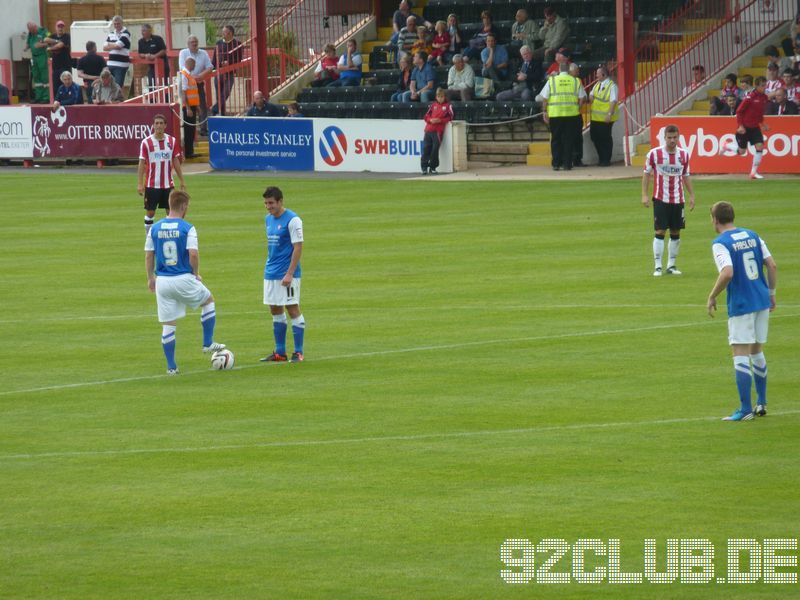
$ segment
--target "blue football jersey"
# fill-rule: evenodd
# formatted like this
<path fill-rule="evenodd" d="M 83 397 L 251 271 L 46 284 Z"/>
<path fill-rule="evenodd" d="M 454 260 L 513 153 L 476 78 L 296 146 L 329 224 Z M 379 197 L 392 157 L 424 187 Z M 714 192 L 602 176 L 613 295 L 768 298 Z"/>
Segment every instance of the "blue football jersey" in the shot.
<path fill-rule="evenodd" d="M 151 228 L 149 234 L 153 243 L 155 254 L 155 271 L 158 276 L 176 276 L 192 272 L 187 245 L 189 233 L 193 228 L 192 224 L 181 219 L 165 218 L 155 223 Z"/>
<path fill-rule="evenodd" d="M 265 219 L 268 251 L 268 257 L 266 262 L 264 276 L 264 280 L 278 280 L 283 278 L 287 272 L 290 264 L 293 248 L 289 224 L 295 217 L 299 219 L 295 212 L 286 209 L 278 219 L 268 214 Z M 293 276 L 297 278 L 301 278 L 301 268 L 299 262 Z"/>
<path fill-rule="evenodd" d="M 761 246 L 761 240 L 755 232 L 741 228 L 736 228 L 722 233 L 714 240 L 714 244 L 722 244 L 730 254 L 733 266 L 733 277 L 727 287 L 727 306 L 729 318 L 770 308 L 769 290 L 764 271 L 764 258 Z"/>

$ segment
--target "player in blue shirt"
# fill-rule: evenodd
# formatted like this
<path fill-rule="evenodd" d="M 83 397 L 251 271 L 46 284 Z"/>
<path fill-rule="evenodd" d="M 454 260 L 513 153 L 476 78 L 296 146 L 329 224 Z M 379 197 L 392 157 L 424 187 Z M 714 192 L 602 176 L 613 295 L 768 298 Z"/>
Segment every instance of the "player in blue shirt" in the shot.
<path fill-rule="evenodd" d="M 294 343 L 294 351 L 291 356 L 291 362 L 300 362 L 304 360 L 303 348 L 305 323 L 300 307 L 301 259 L 303 243 L 303 231 L 301 219 L 292 211 L 285 208 L 283 204 L 283 194 L 279 188 L 270 186 L 263 194 L 265 206 L 269 214 L 265 217 L 266 227 L 268 254 L 264 275 L 264 303 L 270 306 L 273 322 L 273 330 L 275 341 L 275 350 L 269 355 L 261 359 L 262 362 L 283 362 L 288 361 L 286 347 L 287 322 L 286 311 L 291 319 Z"/>
<path fill-rule="evenodd" d="M 736 382 L 742 407 L 722 420 L 733 421 L 751 420 L 754 415 L 766 416 L 767 364 L 761 347 L 767 340 L 769 314 L 775 307 L 777 267 L 765 243 L 755 232 L 734 226 L 734 208 L 729 202 L 716 202 L 711 209 L 711 216 L 714 227 L 719 235 L 713 242 L 712 250 L 719 274 L 708 298 L 707 307 L 709 315 L 713 318 L 716 307 L 716 297 L 726 288 L 727 294 L 729 340 L 732 350 Z M 752 411 L 751 390 L 754 379 L 757 395 L 756 411 Z M 765 265 L 767 272 L 766 279 L 764 273 Z"/>
<path fill-rule="evenodd" d="M 224 349 L 226 345 L 212 342 L 215 325 L 215 303 L 212 294 L 201 282 L 199 271 L 199 260 L 197 234 L 194 226 L 184 220 L 190 198 L 185 191 L 171 191 L 169 198 L 169 212 L 167 217 L 155 223 L 147 234 L 145 247 L 146 269 L 149 290 L 156 293 L 159 320 L 162 324 L 162 346 L 167 362 L 169 376 L 179 373 L 175 360 L 176 334 L 176 320 L 185 316 L 187 306 L 194 308 L 201 306 L 201 322 L 203 330 L 203 353 L 209 353 Z"/>

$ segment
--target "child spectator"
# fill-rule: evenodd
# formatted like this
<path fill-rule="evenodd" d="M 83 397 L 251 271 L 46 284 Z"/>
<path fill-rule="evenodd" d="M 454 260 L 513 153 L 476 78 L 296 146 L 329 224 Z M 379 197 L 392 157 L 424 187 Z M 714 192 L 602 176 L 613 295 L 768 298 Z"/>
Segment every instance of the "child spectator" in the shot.
<path fill-rule="evenodd" d="M 436 34 L 433 38 L 432 43 L 432 48 L 428 60 L 431 62 L 436 61 L 441 67 L 447 64 L 449 49 L 451 44 L 450 35 L 447 30 L 447 26 L 445 22 L 440 20 L 436 22 L 435 29 Z"/>
<path fill-rule="evenodd" d="M 417 41 L 412 45 L 410 54 L 414 55 L 418 52 L 424 52 L 429 55 L 432 49 L 429 40 L 427 27 L 423 26 L 417 26 Z"/>
<path fill-rule="evenodd" d="M 339 72 L 337 68 L 338 58 L 336 55 L 336 47 L 332 44 L 327 44 L 324 49 L 324 54 L 315 70 L 315 79 L 311 84 L 312 87 L 322 87 L 335 80 L 339 79 Z"/>
<path fill-rule="evenodd" d="M 300 111 L 299 103 L 295 102 L 291 102 L 287 107 L 288 113 L 288 117 L 298 118 L 302 118 L 303 116 Z"/>
<path fill-rule="evenodd" d="M 436 175 L 439 164 L 439 150 L 447 124 L 454 119 L 452 105 L 447 101 L 444 88 L 437 88 L 436 93 L 436 101 L 432 103 L 424 117 L 425 123 L 421 164 L 422 174 Z"/>
<path fill-rule="evenodd" d="M 393 93 L 390 99 L 393 102 L 399 102 L 403 101 L 403 93 L 409 91 L 412 69 L 410 55 L 405 55 L 399 60 L 400 73 L 397 85 L 397 91 Z"/>

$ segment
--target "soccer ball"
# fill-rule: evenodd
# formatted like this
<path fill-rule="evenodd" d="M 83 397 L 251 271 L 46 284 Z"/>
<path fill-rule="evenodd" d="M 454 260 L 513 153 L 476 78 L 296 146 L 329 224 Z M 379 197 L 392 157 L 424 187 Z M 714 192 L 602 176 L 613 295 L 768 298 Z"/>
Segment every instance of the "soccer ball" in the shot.
<path fill-rule="evenodd" d="M 228 349 L 223 349 L 212 354 L 211 363 L 212 368 L 216 370 L 231 370 L 234 366 L 234 353 Z"/>

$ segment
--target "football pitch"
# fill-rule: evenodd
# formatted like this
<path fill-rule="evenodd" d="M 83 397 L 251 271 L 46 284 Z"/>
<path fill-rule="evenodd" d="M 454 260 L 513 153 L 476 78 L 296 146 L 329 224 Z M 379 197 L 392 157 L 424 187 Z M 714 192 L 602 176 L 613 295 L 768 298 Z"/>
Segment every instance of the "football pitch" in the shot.
<path fill-rule="evenodd" d="M 765 584 L 766 572 L 798 575 L 798 548 L 787 541 L 767 559 L 771 539 L 798 540 L 800 425 L 797 370 L 800 317 L 798 180 L 694 180 L 698 206 L 688 217 L 678 264 L 684 275 L 652 278 L 652 212 L 640 205 L 640 180 L 577 182 L 450 182 L 199 175 L 186 177 L 192 201 L 187 218 L 199 230 L 200 272 L 217 300 L 216 338 L 237 356 L 234 371 L 212 371 L 201 347 L 199 312 L 191 312 L 177 326 L 178 377 L 166 377 L 154 296 L 146 288 L 141 207 L 134 174 L 37 171 L 0 174 L 4 211 L 0 240 L 0 369 L 0 596 L 11 598 L 637 598 L 784 597 L 798 593 L 800 584 Z M 754 229 L 766 240 L 778 266 L 778 302 L 765 351 L 769 370 L 769 415 L 750 422 L 725 424 L 718 419 L 738 408 L 722 295 L 717 319 L 706 316 L 705 300 L 716 276 L 711 250 L 710 204 L 723 198 L 735 204 L 738 225 Z M 261 364 L 258 359 L 273 350 L 271 320 L 261 298 L 266 248 L 262 191 L 277 184 L 304 224 L 302 307 L 307 322 L 304 364 Z M 645 543 L 655 539 L 657 570 L 673 583 L 614 584 L 615 572 L 645 574 Z M 730 583 L 728 544 L 731 539 L 755 540 L 741 557 L 741 570 L 757 577 L 750 586 Z M 580 555 L 600 583 L 580 583 Z M 680 569 L 666 558 L 670 540 L 678 540 Z M 500 559 L 509 538 L 522 547 Z M 509 584 L 510 572 L 530 583 Z M 559 573 L 563 584 L 543 583 Z"/>

